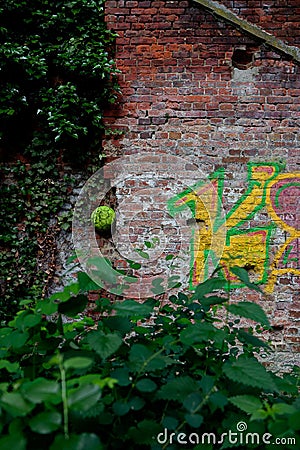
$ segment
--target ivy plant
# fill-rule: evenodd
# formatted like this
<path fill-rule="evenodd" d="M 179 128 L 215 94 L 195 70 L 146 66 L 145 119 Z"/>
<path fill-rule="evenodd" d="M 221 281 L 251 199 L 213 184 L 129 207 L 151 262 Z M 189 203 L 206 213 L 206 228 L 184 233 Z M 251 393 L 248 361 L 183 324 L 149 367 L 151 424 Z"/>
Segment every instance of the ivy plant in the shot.
<path fill-rule="evenodd" d="M 19 300 L 35 295 L 43 297 L 52 278 L 55 264 L 55 240 L 61 229 L 66 231 L 70 230 L 70 215 L 62 207 L 68 202 L 76 183 L 66 165 L 72 166 L 74 173 L 86 166 L 85 178 L 96 165 L 103 132 L 103 110 L 117 99 L 118 91 L 113 53 L 115 35 L 106 28 L 104 20 L 104 0 L 78 0 L 62 1 L 38 0 L 34 2 L 27 0 L 2 0 L 0 7 L 0 153 L 5 162 L 2 181 L 0 210 L 1 220 L 0 242 L 2 255 L 0 268 L 2 277 L 0 311 L 1 320 L 8 321 L 18 308 Z"/>
<path fill-rule="evenodd" d="M 70 160 L 77 161 L 93 147 L 100 145 L 103 111 L 108 102 L 114 102 L 118 88 L 115 77 L 116 71 L 112 55 L 115 34 L 106 29 L 103 13 L 103 0 L 72 0 L 68 2 L 43 0 L 32 2 L 24 0 L 20 1 L 5 0 L 1 3 L 0 14 L 1 43 L 0 48 L 1 76 L 0 116 L 2 125 L 1 136 L 3 149 L 9 152 L 13 149 L 25 148 L 37 137 L 48 135 L 53 146 L 67 150 Z"/>
<path fill-rule="evenodd" d="M 212 450 L 222 448 L 268 448 L 267 442 L 276 442 L 279 449 L 299 448 L 299 430 L 300 404 L 298 394 L 299 368 L 281 376 L 267 370 L 258 358 L 261 350 L 265 353 L 270 351 L 265 340 L 260 336 L 269 325 L 266 315 L 260 307 L 250 302 L 231 303 L 220 279 L 211 279 L 198 286 L 192 296 L 179 292 L 163 304 L 151 297 L 143 303 L 130 299 L 112 301 L 106 298 L 97 299 L 97 322 L 85 315 L 89 290 L 98 288 L 85 273 L 78 273 L 78 281 L 45 300 L 22 301 L 22 309 L 0 332 L 1 371 L 2 381 L 0 388 L 1 449 L 18 448 L 18 450 L 40 448 L 53 450 L 86 448 L 94 450 L 107 449 L 182 449 L 181 441 L 193 436 L 188 448 Z M 252 320 L 252 328 L 242 329 L 240 319 L 245 317 Z M 232 443 L 231 432 L 238 436 L 238 441 Z M 245 445 L 246 434 L 255 437 Z"/>

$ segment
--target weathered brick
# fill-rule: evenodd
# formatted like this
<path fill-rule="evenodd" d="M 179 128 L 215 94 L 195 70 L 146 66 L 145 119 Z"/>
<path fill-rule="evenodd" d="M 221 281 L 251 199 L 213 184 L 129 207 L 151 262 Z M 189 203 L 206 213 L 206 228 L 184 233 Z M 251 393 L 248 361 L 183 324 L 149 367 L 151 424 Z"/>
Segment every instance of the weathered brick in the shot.
<path fill-rule="evenodd" d="M 144 151 L 169 152 L 198 162 L 207 175 L 218 168 L 224 168 L 226 192 L 224 207 L 230 210 L 248 190 L 247 162 L 286 163 L 286 168 L 280 172 L 299 172 L 299 159 L 300 87 L 299 74 L 293 62 L 264 46 L 258 47 L 256 40 L 215 18 L 201 7 L 187 1 L 108 1 L 105 5 L 107 26 L 119 32 L 116 51 L 117 67 L 123 71 L 120 77 L 122 92 L 121 102 L 105 114 L 109 126 L 128 126 L 123 137 L 105 139 L 104 150 L 137 154 Z M 257 24 L 292 45 L 300 46 L 299 7 L 298 0 L 283 2 L 253 0 L 247 1 L 220 0 L 242 17 Z M 260 302 L 271 317 L 274 324 L 285 324 L 282 333 L 285 342 L 278 339 L 278 332 L 273 334 L 276 347 L 286 351 L 299 348 L 294 323 L 300 318 L 297 302 L 297 290 L 299 286 L 291 274 L 284 274 L 277 278 L 271 299 Z M 242 45 L 254 52 L 254 69 L 239 72 L 237 78 L 233 77 L 231 60 L 234 50 Z M 241 219 L 240 231 L 250 227 L 254 229 L 266 226 L 271 221 L 267 207 L 261 210 L 246 223 Z M 268 256 L 271 264 L 283 238 L 277 230 L 271 240 Z M 249 301 L 258 301 L 258 295 L 249 291 L 238 290 L 238 299 L 245 298 Z M 127 195 L 134 196 L 135 189 L 141 188 L 142 184 L 134 184 L 119 192 L 120 197 Z M 151 227 L 160 228 L 159 212 L 154 212 L 151 221 Z M 132 242 L 138 242 L 137 230 L 132 229 Z M 152 198 L 158 209 L 162 204 L 159 198 Z M 162 188 L 171 195 L 170 186 L 166 182 Z M 133 211 L 139 211 L 140 205 L 135 206 L 133 200 Z M 287 194 L 284 203 L 290 205 Z M 138 230 L 143 233 L 142 222 Z M 149 156 L 149 166 L 154 163 Z M 176 172 L 182 173 L 180 166 Z M 170 244 L 177 246 L 176 240 Z"/>

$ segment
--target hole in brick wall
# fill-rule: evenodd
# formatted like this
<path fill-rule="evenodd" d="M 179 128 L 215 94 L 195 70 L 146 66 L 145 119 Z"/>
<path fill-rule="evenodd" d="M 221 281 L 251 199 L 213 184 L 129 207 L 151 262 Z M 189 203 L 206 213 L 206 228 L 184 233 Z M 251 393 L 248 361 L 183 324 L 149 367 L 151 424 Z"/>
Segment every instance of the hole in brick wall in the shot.
<path fill-rule="evenodd" d="M 248 49 L 244 48 L 238 48 L 234 50 L 232 57 L 232 63 L 233 67 L 237 68 L 240 70 L 246 70 L 252 67 L 253 66 L 254 58 L 254 52 Z"/>
<path fill-rule="evenodd" d="M 284 325 L 274 325 L 271 327 L 272 331 L 282 331 L 284 329 Z"/>
<path fill-rule="evenodd" d="M 246 264 L 245 264 L 243 268 L 247 271 L 250 271 L 255 269 L 255 265 L 248 263 Z"/>

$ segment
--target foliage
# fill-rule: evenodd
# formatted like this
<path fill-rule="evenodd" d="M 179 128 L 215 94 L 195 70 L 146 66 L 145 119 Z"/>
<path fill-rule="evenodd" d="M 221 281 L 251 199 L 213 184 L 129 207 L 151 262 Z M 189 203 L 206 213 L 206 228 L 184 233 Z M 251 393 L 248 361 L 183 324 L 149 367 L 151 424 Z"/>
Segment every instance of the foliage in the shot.
<path fill-rule="evenodd" d="M 111 54 L 114 35 L 106 29 L 103 16 L 103 0 L 72 0 L 68 2 L 43 0 L 32 2 L 24 0 L 20 1 L 4 0 L 0 10 L 2 43 L 0 47 L 1 75 L 2 83 L 0 101 L 0 111 L 3 128 L 1 132 L 2 146 L 10 151 L 12 147 L 26 147 L 37 137 L 48 135 L 52 145 L 56 144 L 56 148 L 66 148 L 72 160 L 80 159 L 91 147 L 99 145 L 101 136 L 103 108 L 107 102 L 114 102 L 117 86 L 114 76 L 116 72 Z"/>
<path fill-rule="evenodd" d="M 34 302 L 24 301 L 23 308 L 9 324 L 1 330 L 0 343 L 2 382 L 0 386 L 1 425 L 2 429 L 1 449 L 11 448 L 78 449 L 176 449 L 182 447 L 174 438 L 179 435 L 193 433 L 215 433 L 218 437 L 229 430 L 236 432 L 238 423 L 248 424 L 248 432 L 269 433 L 275 438 L 296 438 L 299 447 L 299 426 L 300 406 L 297 386 L 299 375 L 296 371 L 281 378 L 265 368 L 255 356 L 261 347 L 267 353 L 267 344 L 248 330 L 241 329 L 239 316 L 254 319 L 255 312 L 260 323 L 255 326 L 257 333 L 261 333 L 268 322 L 261 308 L 254 311 L 244 301 L 237 304 L 238 309 L 233 311 L 227 295 L 222 295 L 220 280 L 211 279 L 199 286 L 193 296 L 183 294 L 173 295 L 165 305 L 154 299 L 148 299 L 143 304 L 130 299 L 112 302 L 105 298 L 98 298 L 97 308 L 101 318 L 97 324 L 83 313 L 88 301 L 87 295 L 92 283 L 86 274 L 80 273 L 76 282 L 48 299 Z M 213 449 L 234 447 L 244 449 L 245 445 L 240 443 L 233 445 L 225 439 L 222 444 L 207 442 L 189 448 Z M 173 445 L 167 439 L 161 446 L 156 438 L 162 432 L 173 433 Z M 297 448 L 287 443 L 277 448 Z M 255 443 L 248 448 L 267 448 Z"/>
<path fill-rule="evenodd" d="M 32 1 L 26 0 L 3 0 L 0 7 L 0 69 L 0 150 L 6 161 L 3 184 L 1 191 L 1 248 L 3 255 L 0 268 L 2 276 L 0 312 L 2 320 L 8 320 L 17 309 L 19 300 L 35 295 L 40 296 L 45 293 L 54 269 L 46 264 L 45 260 L 55 263 L 55 239 L 60 230 L 70 230 L 71 218 L 68 210 L 61 211 L 75 185 L 75 179 L 69 176 L 64 163 L 82 168 L 88 161 L 90 171 L 95 167 L 95 151 L 99 152 L 103 127 L 102 117 L 105 106 L 115 101 L 118 89 L 115 76 L 116 71 L 112 57 L 115 35 L 104 27 L 103 0 L 72 0 L 68 2 L 43 0 Z"/>

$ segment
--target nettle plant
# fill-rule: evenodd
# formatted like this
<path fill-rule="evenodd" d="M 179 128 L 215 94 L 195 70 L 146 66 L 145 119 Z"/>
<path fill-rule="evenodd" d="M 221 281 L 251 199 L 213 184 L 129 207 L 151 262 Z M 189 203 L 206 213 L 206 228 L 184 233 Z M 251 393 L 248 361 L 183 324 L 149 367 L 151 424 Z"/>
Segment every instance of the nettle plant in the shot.
<path fill-rule="evenodd" d="M 300 414 L 300 403 L 298 395 L 299 368 L 281 377 L 267 370 L 256 358 L 260 351 L 269 352 L 268 344 L 257 336 L 270 326 L 266 315 L 258 305 L 250 302 L 231 303 L 224 290 L 224 280 L 213 278 L 198 286 L 193 294 L 178 293 L 165 302 L 150 298 L 141 303 L 132 299 L 112 301 L 106 298 L 98 298 L 97 307 L 100 318 L 96 323 L 84 314 L 88 301 L 88 292 L 98 288 L 86 274 L 79 272 L 77 282 L 44 300 L 22 302 L 23 308 L 7 326 L 1 329 L 0 338 L 1 369 L 0 399 L 2 436 L 0 440 L 0 448 L 67 450 L 134 449 L 182 449 L 181 442 L 193 437 L 186 448 L 211 450 L 221 448 L 269 448 L 262 436 L 270 442 L 280 439 L 281 444 L 275 448 L 290 449 L 299 448 Z M 253 328 L 241 329 L 240 318 L 246 318 L 253 322 Z M 238 441 L 229 440 L 229 430 L 236 432 L 239 423 Z M 252 287 L 243 268 L 235 270 Z M 246 432 L 254 438 L 245 444 Z"/>
<path fill-rule="evenodd" d="M 65 171 L 65 163 L 72 166 L 74 173 L 86 167 L 85 175 L 86 179 L 99 163 L 98 153 L 101 147 L 101 138 L 103 134 L 103 112 L 107 105 L 116 101 L 118 93 L 115 65 L 113 59 L 115 34 L 106 29 L 104 18 L 104 0 L 73 0 L 67 1 L 31 0 L 2 0 L 0 7 L 0 125 L 0 152 L 6 161 L 3 184 L 1 191 L 1 248 L 3 255 L 0 268 L 2 273 L 0 312 L 1 320 L 8 320 L 18 308 L 18 300 L 35 295 L 41 295 L 51 280 L 53 269 L 46 261 L 55 261 L 54 241 L 60 230 L 70 230 L 71 218 L 67 211 L 62 212 L 61 208 L 68 200 L 76 183 L 71 171 Z"/>

